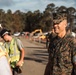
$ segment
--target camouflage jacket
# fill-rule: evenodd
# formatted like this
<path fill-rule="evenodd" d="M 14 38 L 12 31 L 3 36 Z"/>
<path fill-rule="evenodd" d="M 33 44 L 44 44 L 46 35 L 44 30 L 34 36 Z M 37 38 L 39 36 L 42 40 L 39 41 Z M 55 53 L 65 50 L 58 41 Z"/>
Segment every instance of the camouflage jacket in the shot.
<path fill-rule="evenodd" d="M 48 50 L 49 51 L 49 55 L 50 69 L 52 72 L 52 74 L 50 75 L 63 75 L 64 72 L 64 75 L 71 75 L 72 70 L 73 66 L 73 57 L 75 57 L 76 55 L 76 45 L 74 39 L 70 34 L 66 34 L 66 36 L 62 38 L 61 38 L 57 36 L 51 39 Z"/>

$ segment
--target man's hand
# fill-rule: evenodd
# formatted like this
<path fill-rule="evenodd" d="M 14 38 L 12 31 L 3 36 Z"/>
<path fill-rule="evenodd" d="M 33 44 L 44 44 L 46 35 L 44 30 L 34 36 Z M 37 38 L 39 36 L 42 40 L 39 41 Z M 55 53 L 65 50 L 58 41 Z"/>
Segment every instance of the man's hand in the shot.
<path fill-rule="evenodd" d="M 16 66 L 22 66 L 23 65 L 23 61 L 18 61 L 20 62 L 17 62 Z"/>

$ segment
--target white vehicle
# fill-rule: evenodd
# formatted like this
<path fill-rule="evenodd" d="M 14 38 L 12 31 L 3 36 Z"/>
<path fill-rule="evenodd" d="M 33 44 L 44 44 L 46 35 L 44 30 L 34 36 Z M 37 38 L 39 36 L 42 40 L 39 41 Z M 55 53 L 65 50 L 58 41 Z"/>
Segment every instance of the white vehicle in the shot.
<path fill-rule="evenodd" d="M 14 32 L 14 36 L 19 36 L 20 34 L 20 32 L 16 32 L 15 34 Z"/>

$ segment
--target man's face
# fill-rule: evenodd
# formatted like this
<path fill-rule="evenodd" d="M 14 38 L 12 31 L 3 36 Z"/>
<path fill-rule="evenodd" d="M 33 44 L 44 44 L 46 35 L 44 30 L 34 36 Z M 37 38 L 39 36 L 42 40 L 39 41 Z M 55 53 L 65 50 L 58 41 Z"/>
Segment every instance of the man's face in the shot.
<path fill-rule="evenodd" d="M 5 34 L 3 37 L 4 40 L 8 42 L 9 39 L 8 34 Z"/>
<path fill-rule="evenodd" d="M 59 23 L 55 23 L 53 24 L 54 30 L 55 33 L 59 34 L 65 31 L 67 24 L 67 20 L 64 20 Z"/>

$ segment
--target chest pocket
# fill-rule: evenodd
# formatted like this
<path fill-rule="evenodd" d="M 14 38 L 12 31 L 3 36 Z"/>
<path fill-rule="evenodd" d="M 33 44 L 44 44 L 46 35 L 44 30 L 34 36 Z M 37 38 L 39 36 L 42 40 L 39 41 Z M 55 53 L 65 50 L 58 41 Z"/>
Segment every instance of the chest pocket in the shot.
<path fill-rule="evenodd" d="M 69 64 L 71 61 L 71 49 L 69 43 L 70 43 L 68 39 L 64 39 L 64 41 L 62 41 L 62 44 L 60 49 L 61 59 L 60 57 L 61 61 L 62 62 L 64 63 L 62 64 Z M 68 41 L 67 42 L 67 40 L 68 40 Z"/>

